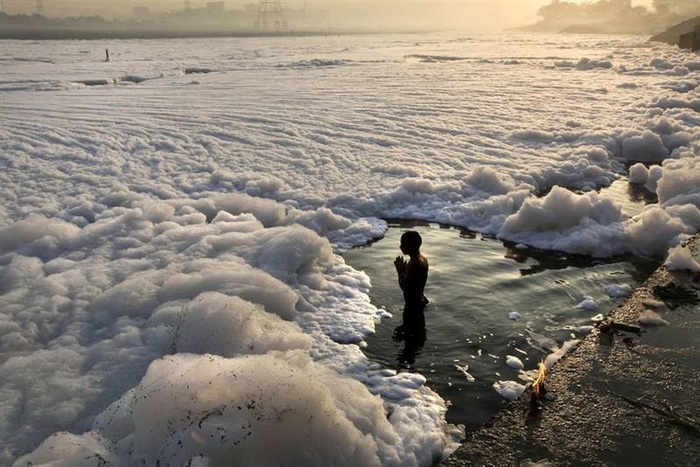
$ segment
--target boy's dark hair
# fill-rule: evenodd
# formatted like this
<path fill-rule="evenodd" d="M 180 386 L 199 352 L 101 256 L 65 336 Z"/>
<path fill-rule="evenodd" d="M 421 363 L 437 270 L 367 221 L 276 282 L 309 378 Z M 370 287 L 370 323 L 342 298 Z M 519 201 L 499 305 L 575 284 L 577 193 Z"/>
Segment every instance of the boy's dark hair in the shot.
<path fill-rule="evenodd" d="M 412 246 L 419 247 L 422 245 L 422 239 L 420 235 L 417 231 L 407 231 L 402 234 L 401 239 L 403 241 L 407 244 Z"/>

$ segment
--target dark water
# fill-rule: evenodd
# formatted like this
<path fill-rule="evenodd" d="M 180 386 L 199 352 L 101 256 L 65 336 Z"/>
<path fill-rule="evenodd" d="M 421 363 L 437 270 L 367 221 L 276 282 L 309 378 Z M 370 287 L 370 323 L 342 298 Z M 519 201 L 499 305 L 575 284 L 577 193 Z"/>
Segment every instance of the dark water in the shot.
<path fill-rule="evenodd" d="M 547 354 L 552 339 L 559 345 L 565 341 L 583 336 L 573 330 L 579 326 L 593 324 L 591 318 L 600 313 L 605 314 L 624 299 L 608 297 L 603 287 L 612 284 L 637 286 L 655 270 L 659 263 L 635 257 L 628 257 L 605 261 L 548 251 L 520 250 L 513 245 L 456 228 L 427 223 L 390 222 L 385 238 L 366 246 L 348 251 L 344 256 L 347 263 L 369 275 L 373 285 L 369 295 L 374 304 L 392 313 L 393 317 L 378 324 L 374 335 L 367 340 L 368 345 L 364 350 L 368 357 L 388 368 L 421 372 L 428 380 L 428 385 L 451 404 L 447 416 L 448 422 L 465 424 L 468 429 L 480 427 L 507 402 L 493 388 L 493 382 L 501 380 L 519 381 L 517 372 L 506 365 L 506 355 L 513 355 L 521 359 L 527 370 L 535 369 L 539 361 Z M 419 231 L 423 238 L 422 252 L 429 258 L 430 269 L 426 293 L 431 302 L 426 309 L 427 338 L 424 343 L 393 338 L 395 328 L 401 324 L 402 296 L 397 283 L 393 260 L 399 253 L 400 234 L 409 228 Z M 574 308 L 587 295 L 593 297 L 599 306 L 596 311 L 582 311 Z M 468 365 L 468 373 L 475 379 L 471 382 L 456 366 Z M 509 320 L 509 312 L 520 312 L 520 321 Z"/>

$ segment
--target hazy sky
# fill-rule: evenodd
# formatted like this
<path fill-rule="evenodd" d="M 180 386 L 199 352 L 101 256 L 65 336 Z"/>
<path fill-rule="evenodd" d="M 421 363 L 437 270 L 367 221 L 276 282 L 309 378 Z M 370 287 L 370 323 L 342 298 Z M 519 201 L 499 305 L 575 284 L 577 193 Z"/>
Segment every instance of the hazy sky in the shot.
<path fill-rule="evenodd" d="M 164 10 L 172 10 L 182 8 L 184 0 L 113 0 L 109 2 L 102 0 L 41 0 L 47 15 L 110 13 L 119 12 L 130 13 L 133 6 L 149 6 L 153 11 Z M 296 7 L 302 7 L 305 3 L 308 8 L 335 5 L 348 5 L 365 6 L 369 5 L 421 3 L 426 4 L 434 3 L 427 0 L 373 0 L 281 0 L 283 6 Z M 36 11 L 36 0 L 2 0 L 7 14 L 32 13 Z M 463 5 L 476 4 L 495 4 L 514 3 L 507 0 L 446 0 L 439 3 L 449 3 L 458 8 Z M 516 2 L 534 10 L 540 6 L 550 3 L 552 0 L 520 0 Z M 259 0 L 225 0 L 226 8 L 235 8 L 247 4 L 257 4 Z M 203 6 L 210 0 L 190 0 L 192 7 Z M 632 4 L 651 6 L 652 0 L 633 0 Z M 582 4 L 584 0 L 567 0 Z"/>
<path fill-rule="evenodd" d="M 327 26 L 339 26 L 345 24 L 350 27 L 365 26 L 371 28 L 380 28 L 384 26 L 419 27 L 457 27 L 477 32 L 529 24 L 536 21 L 539 7 L 549 4 L 550 0 L 307 0 L 281 0 L 283 7 L 290 10 L 294 8 L 300 9 L 306 6 L 307 10 L 328 18 Z M 183 8 L 184 0 L 112 0 L 108 2 L 101 0 L 1 0 L 7 14 L 36 13 L 37 1 L 42 1 L 45 16 L 52 17 L 63 16 L 100 15 L 106 18 L 123 18 L 131 16 L 133 6 L 148 6 L 153 12 L 179 10 Z M 260 0 L 225 0 L 225 8 L 230 9 L 240 9 L 247 4 L 257 5 Z M 192 8 L 204 7 L 209 0 L 189 0 Z M 633 0 L 632 4 L 650 6 L 653 0 Z"/>

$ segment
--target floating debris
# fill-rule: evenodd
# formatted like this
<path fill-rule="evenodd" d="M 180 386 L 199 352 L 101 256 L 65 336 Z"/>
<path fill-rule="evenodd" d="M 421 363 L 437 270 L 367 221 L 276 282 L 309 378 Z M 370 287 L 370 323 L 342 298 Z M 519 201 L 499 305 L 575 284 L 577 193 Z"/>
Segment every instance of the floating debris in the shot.
<path fill-rule="evenodd" d="M 633 399 L 609 390 L 609 393 L 622 399 L 638 407 L 651 410 L 661 415 L 669 421 L 670 423 L 684 427 L 700 436 L 700 423 L 691 417 L 679 413 L 672 405 L 667 402 L 658 400 L 654 398 L 646 396 L 641 396 L 637 399 Z M 642 399 L 649 399 L 652 403 L 643 402 Z"/>
<path fill-rule="evenodd" d="M 617 285 L 619 284 L 611 284 L 604 287 L 605 292 L 612 298 L 621 298 L 629 296 L 633 291 L 631 286 L 627 284 Z"/>
<path fill-rule="evenodd" d="M 635 333 L 633 334 L 641 335 L 642 329 L 638 326 L 624 323 L 620 322 L 610 321 L 600 325 L 599 328 L 601 332 L 611 332 L 614 330 Z"/>
<path fill-rule="evenodd" d="M 464 364 L 466 365 L 461 366 L 459 365 L 455 365 L 455 368 L 463 374 L 466 378 L 468 382 L 475 382 L 475 378 L 468 372 L 468 365 Z"/>

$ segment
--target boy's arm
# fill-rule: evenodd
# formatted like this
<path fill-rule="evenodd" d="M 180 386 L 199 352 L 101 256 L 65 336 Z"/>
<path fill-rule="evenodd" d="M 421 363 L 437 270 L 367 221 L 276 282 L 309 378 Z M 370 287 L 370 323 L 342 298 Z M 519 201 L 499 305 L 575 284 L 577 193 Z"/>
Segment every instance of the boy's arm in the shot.
<path fill-rule="evenodd" d="M 405 260 L 402 256 L 396 256 L 394 263 L 397 272 L 398 278 L 398 282 L 401 289 L 404 290 L 405 285 L 406 281 L 407 271 L 407 264 Z"/>

